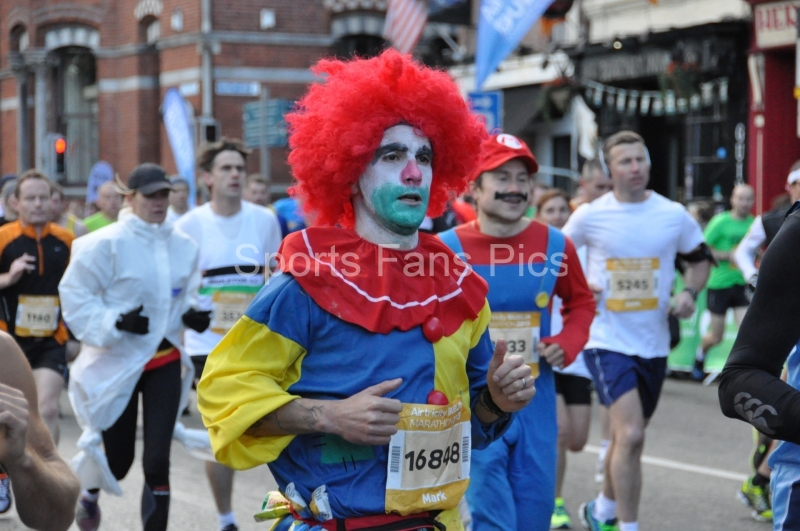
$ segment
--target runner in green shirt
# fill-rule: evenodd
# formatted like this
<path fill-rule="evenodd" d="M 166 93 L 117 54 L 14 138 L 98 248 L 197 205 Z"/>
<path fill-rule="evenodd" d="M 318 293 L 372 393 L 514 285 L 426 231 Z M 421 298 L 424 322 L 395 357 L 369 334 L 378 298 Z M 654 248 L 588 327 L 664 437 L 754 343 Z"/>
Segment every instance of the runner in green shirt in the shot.
<path fill-rule="evenodd" d="M 754 219 L 750 212 L 754 203 L 754 192 L 751 186 L 743 184 L 735 186 L 730 199 L 732 209 L 717 215 L 711 219 L 704 232 L 705 239 L 718 263 L 712 270 L 707 286 L 708 290 L 707 301 L 711 317 L 709 331 L 703 336 L 700 348 L 697 353 L 694 369 L 692 375 L 694 379 L 701 380 L 705 377 L 703 369 L 706 353 L 722 341 L 725 327 L 725 317 L 729 308 L 733 308 L 737 327 L 742 323 L 749 302 L 745 294 L 746 281 L 733 260 L 733 255 L 736 247 L 745 236 Z"/>
<path fill-rule="evenodd" d="M 115 222 L 122 207 L 122 196 L 117 190 L 113 181 L 109 181 L 98 187 L 98 197 L 96 202 L 101 211 L 84 219 L 84 224 L 88 231 L 92 232 Z"/>

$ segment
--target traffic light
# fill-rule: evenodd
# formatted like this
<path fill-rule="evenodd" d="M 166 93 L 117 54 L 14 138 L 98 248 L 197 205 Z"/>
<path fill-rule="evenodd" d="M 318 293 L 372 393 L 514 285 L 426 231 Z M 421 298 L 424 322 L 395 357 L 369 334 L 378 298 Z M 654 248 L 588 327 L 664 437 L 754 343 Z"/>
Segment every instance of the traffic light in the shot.
<path fill-rule="evenodd" d="M 65 174 L 65 155 L 67 147 L 66 140 L 62 137 L 57 137 L 54 142 L 55 158 L 55 174 Z"/>

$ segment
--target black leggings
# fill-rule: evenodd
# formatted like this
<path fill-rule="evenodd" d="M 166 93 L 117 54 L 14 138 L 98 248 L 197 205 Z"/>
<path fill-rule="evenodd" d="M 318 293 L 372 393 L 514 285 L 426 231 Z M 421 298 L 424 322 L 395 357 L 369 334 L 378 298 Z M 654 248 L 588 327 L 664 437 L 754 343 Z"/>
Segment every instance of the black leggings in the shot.
<path fill-rule="evenodd" d="M 143 373 L 125 410 L 112 427 L 103 432 L 104 447 L 110 468 L 116 479 L 123 479 L 134 462 L 138 411 L 139 393 L 142 394 L 143 405 L 144 439 L 143 464 L 145 483 L 142 495 L 142 518 L 144 531 L 163 531 L 167 529 L 170 496 L 169 475 L 171 441 L 178 411 L 181 391 L 181 362 L 174 361 L 156 369 Z"/>

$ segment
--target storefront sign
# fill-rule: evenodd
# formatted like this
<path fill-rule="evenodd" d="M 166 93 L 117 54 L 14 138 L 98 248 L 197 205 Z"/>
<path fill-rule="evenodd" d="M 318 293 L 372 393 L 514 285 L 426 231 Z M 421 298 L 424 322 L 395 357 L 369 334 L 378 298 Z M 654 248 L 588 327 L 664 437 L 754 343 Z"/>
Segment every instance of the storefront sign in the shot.
<path fill-rule="evenodd" d="M 584 79 L 604 82 L 657 76 L 666 72 L 672 58 L 670 51 L 666 50 L 653 50 L 637 54 L 618 54 L 595 57 L 587 57 L 582 63 L 582 75 Z"/>
<path fill-rule="evenodd" d="M 769 48 L 785 46 L 794 46 L 797 41 L 797 9 L 800 5 L 800 0 L 793 0 L 759 5 L 755 6 L 754 17 L 754 22 L 756 37 L 757 48 Z"/>

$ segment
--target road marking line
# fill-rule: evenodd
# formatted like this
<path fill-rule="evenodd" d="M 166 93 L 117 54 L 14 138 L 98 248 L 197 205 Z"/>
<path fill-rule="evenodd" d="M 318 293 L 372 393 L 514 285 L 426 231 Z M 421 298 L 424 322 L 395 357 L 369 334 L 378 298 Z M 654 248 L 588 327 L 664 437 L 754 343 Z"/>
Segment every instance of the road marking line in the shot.
<path fill-rule="evenodd" d="M 672 460 L 643 455 L 642 462 L 646 464 L 687 472 L 726 479 L 741 481 L 747 480 L 748 476 L 744 474 L 713 468 L 690 464 Z M 590 453 L 599 454 L 601 449 L 599 447 L 591 445 L 585 445 L 584 450 Z"/>

